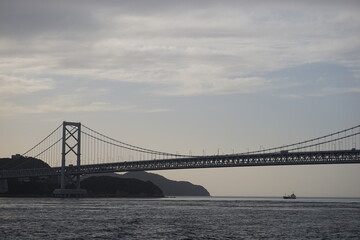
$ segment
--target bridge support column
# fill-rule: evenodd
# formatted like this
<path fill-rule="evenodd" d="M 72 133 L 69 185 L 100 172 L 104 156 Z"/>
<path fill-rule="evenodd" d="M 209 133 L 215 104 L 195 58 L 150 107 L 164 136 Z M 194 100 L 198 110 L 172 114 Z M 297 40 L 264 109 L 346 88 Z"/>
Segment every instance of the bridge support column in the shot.
<path fill-rule="evenodd" d="M 0 193 L 4 193 L 8 192 L 8 184 L 7 179 L 0 179 Z"/>
<path fill-rule="evenodd" d="M 80 175 L 77 170 L 80 168 L 81 162 L 81 123 L 71 122 L 65 122 L 64 120 L 63 125 L 62 148 L 61 171 L 61 178 L 60 189 L 56 189 L 53 194 L 59 196 L 63 195 L 66 196 L 74 195 L 76 196 L 86 194 L 86 190 L 80 188 Z M 76 189 L 66 189 L 66 177 L 72 180 L 71 175 L 76 177 L 75 185 L 76 183 Z M 76 167 L 70 165 L 66 168 L 66 156 L 70 155 L 75 155 L 76 159 Z"/>

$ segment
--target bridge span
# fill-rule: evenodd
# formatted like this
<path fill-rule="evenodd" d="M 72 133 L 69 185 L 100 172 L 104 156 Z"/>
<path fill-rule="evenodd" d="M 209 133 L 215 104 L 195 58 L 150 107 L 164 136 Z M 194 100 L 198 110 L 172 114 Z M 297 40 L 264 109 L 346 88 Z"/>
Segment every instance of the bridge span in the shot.
<path fill-rule="evenodd" d="M 22 155 L 40 159 L 50 166 L 46 168 L 30 168 L 22 169 L 20 165 L 10 168 L 0 169 L 0 179 L 45 176 L 61 176 L 61 189 L 65 189 L 65 178 L 71 178 L 75 176 L 78 188 L 80 188 L 80 176 L 85 174 L 134 171 L 181 169 L 211 168 L 265 166 L 303 165 L 322 164 L 353 164 L 360 163 L 360 125 L 323 136 L 300 142 L 251 152 L 232 154 L 197 156 L 176 154 L 158 151 L 140 147 L 110 138 L 79 123 L 69 122 L 64 122 L 41 141 Z"/>
<path fill-rule="evenodd" d="M 70 175 L 79 175 L 99 173 L 119 172 L 140 171 L 160 170 L 183 169 L 206 168 L 238 167 L 261 166 L 273 166 L 296 165 L 331 164 L 353 164 L 360 163 L 360 150 L 353 149 L 351 150 L 327 151 L 307 152 L 294 152 L 296 153 L 287 152 L 260 154 L 244 154 L 205 156 L 182 158 L 172 159 L 150 160 L 98 164 L 94 164 L 75 166 L 69 166 L 65 167 L 65 174 Z M 62 167 L 55 167 L 53 168 L 44 168 L 24 169 L 0 171 L 0 179 L 11 178 L 45 176 L 60 176 Z"/>

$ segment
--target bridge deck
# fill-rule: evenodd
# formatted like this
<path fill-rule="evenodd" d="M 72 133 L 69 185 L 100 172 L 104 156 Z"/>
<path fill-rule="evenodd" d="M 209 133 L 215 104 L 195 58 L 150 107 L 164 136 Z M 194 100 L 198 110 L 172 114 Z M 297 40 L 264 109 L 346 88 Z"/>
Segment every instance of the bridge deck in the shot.
<path fill-rule="evenodd" d="M 183 158 L 156 160 L 149 160 L 129 162 L 122 162 L 102 164 L 84 165 L 79 167 L 73 166 L 66 167 L 66 175 L 72 175 L 113 172 L 143 171 L 148 170 L 190 169 L 193 168 L 210 168 L 233 167 L 260 166 L 300 165 L 317 164 L 351 164 L 360 163 L 360 150 L 351 150 L 327 151 L 303 152 L 291 152 L 252 154 L 202 156 Z M 16 170 L 4 170 L 0 171 L 0 179 L 42 176 L 56 176 L 61 175 L 61 167 L 53 168 L 22 169 Z"/>

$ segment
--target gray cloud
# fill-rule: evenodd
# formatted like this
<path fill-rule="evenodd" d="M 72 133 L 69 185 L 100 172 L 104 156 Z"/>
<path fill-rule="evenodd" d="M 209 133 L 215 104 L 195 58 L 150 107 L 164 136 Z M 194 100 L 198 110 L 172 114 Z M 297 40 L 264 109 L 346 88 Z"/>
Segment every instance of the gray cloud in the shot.
<path fill-rule="evenodd" d="M 138 83 L 150 83 L 160 86 L 151 94 L 168 95 L 190 95 L 244 93 L 264 91 L 292 86 L 294 80 L 278 81 L 271 77 L 271 73 L 313 63 L 329 62 L 347 68 L 358 80 L 360 63 L 359 57 L 360 19 L 358 15 L 359 5 L 358 1 L 348 1 L 340 3 L 336 1 L 317 2 L 309 1 L 268 1 L 252 3 L 245 1 L 184 1 L 42 1 L 38 0 L 24 1 L 1 1 L 0 14 L 0 72 L 4 87 L 9 93 L 24 92 L 45 91 L 63 79 L 70 78 Z M 359 89 L 359 81 L 352 81 L 352 84 L 332 86 L 330 91 L 322 91 L 329 83 L 325 82 L 314 95 L 326 92 L 341 93 L 343 89 Z M 293 93 L 285 93 L 282 95 L 295 96 L 303 95 L 303 89 L 299 88 Z M 21 79 L 29 84 L 23 84 L 18 81 L 9 81 L 14 78 Z M 45 87 L 35 89 L 32 84 Z"/>
<path fill-rule="evenodd" d="M 54 87 L 54 82 L 50 79 L 34 79 L 23 77 L 10 76 L 6 76 L 0 75 L 0 99 L 8 98 L 13 96 L 33 93 L 35 92 L 47 90 L 55 88 Z"/>
<path fill-rule="evenodd" d="M 32 37 L 47 34 L 52 34 L 56 36 L 62 37 L 67 34 L 76 34 L 80 32 L 89 32 L 100 28 L 101 26 L 97 20 L 93 17 L 92 12 L 94 10 L 91 5 L 85 4 L 78 5 L 76 2 L 56 1 L 31 0 L 29 1 L 16 0 L 12 1 L 1 1 L 0 18 L 0 28 L 3 35 L 11 37 Z"/>

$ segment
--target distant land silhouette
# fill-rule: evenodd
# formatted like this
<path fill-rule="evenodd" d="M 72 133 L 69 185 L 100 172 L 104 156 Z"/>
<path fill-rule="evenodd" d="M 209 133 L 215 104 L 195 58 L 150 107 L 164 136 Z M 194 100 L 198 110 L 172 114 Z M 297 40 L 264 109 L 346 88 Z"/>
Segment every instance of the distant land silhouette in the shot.
<path fill-rule="evenodd" d="M 49 165 L 41 160 L 35 158 L 29 157 L 24 157 L 20 155 L 13 155 L 12 158 L 0 158 L 0 170 L 26 169 L 37 168 L 45 168 L 50 167 Z"/>
<path fill-rule="evenodd" d="M 92 175 L 82 176 L 81 187 L 87 190 L 90 197 L 100 196 L 105 197 L 154 197 L 173 196 L 210 196 L 209 192 L 202 186 L 183 181 L 176 181 L 170 180 L 160 175 L 156 174 L 141 171 L 137 172 L 129 172 L 122 175 L 113 173 L 96 174 Z M 8 179 L 6 182 L 7 187 L 1 186 L 0 196 L 51 196 L 54 189 L 59 188 L 58 177 L 53 176 L 51 177 L 37 177 L 18 179 Z M 0 158 L 0 170 L 39 168 L 50 168 L 50 166 L 41 160 L 35 158 L 25 157 L 19 155 L 15 155 L 11 158 Z M 100 176 L 107 176 L 100 178 Z M 67 186 L 71 188 L 72 186 Z"/>
<path fill-rule="evenodd" d="M 92 176 L 81 181 L 81 188 L 87 189 L 88 197 L 164 197 L 164 195 L 160 188 L 151 182 L 149 181 L 145 182 L 137 179 L 131 179 L 121 178 L 106 176 Z"/>
<path fill-rule="evenodd" d="M 136 179 L 129 179 L 105 176 L 106 177 L 91 177 L 82 179 L 80 186 L 88 191 L 88 197 L 163 197 L 164 195 L 159 187 L 152 183 Z M 49 177 L 42 177 L 20 178 L 22 179 L 13 178 L 1 181 L 0 196 L 7 197 L 51 197 L 54 190 L 59 187 L 58 177 L 54 176 Z M 9 170 L 37 168 L 50 168 L 50 166 L 44 162 L 38 159 L 16 155 L 11 158 L 0 158 L 0 170 Z M 68 188 L 73 188 L 74 186 L 69 185 Z"/>
<path fill-rule="evenodd" d="M 183 181 L 176 181 L 170 180 L 160 175 L 152 173 L 148 173 L 143 171 L 138 171 L 136 172 L 129 172 L 122 175 L 122 177 L 127 178 L 132 178 L 139 179 L 145 181 L 150 181 L 159 186 L 165 195 L 166 196 L 210 196 L 210 194 L 204 187 L 199 185 L 195 185 L 189 182 Z"/>
<path fill-rule="evenodd" d="M 144 181 L 150 181 L 156 185 L 161 189 L 165 196 L 210 196 L 210 194 L 204 187 L 199 185 L 195 185 L 189 182 L 183 181 L 176 181 L 168 179 L 158 174 L 150 173 L 142 171 L 137 171 L 133 172 L 128 172 L 124 174 L 110 173 L 101 173 L 90 175 L 83 176 L 87 178 L 91 176 L 109 176 L 119 178 L 129 178 L 136 179 Z"/>

